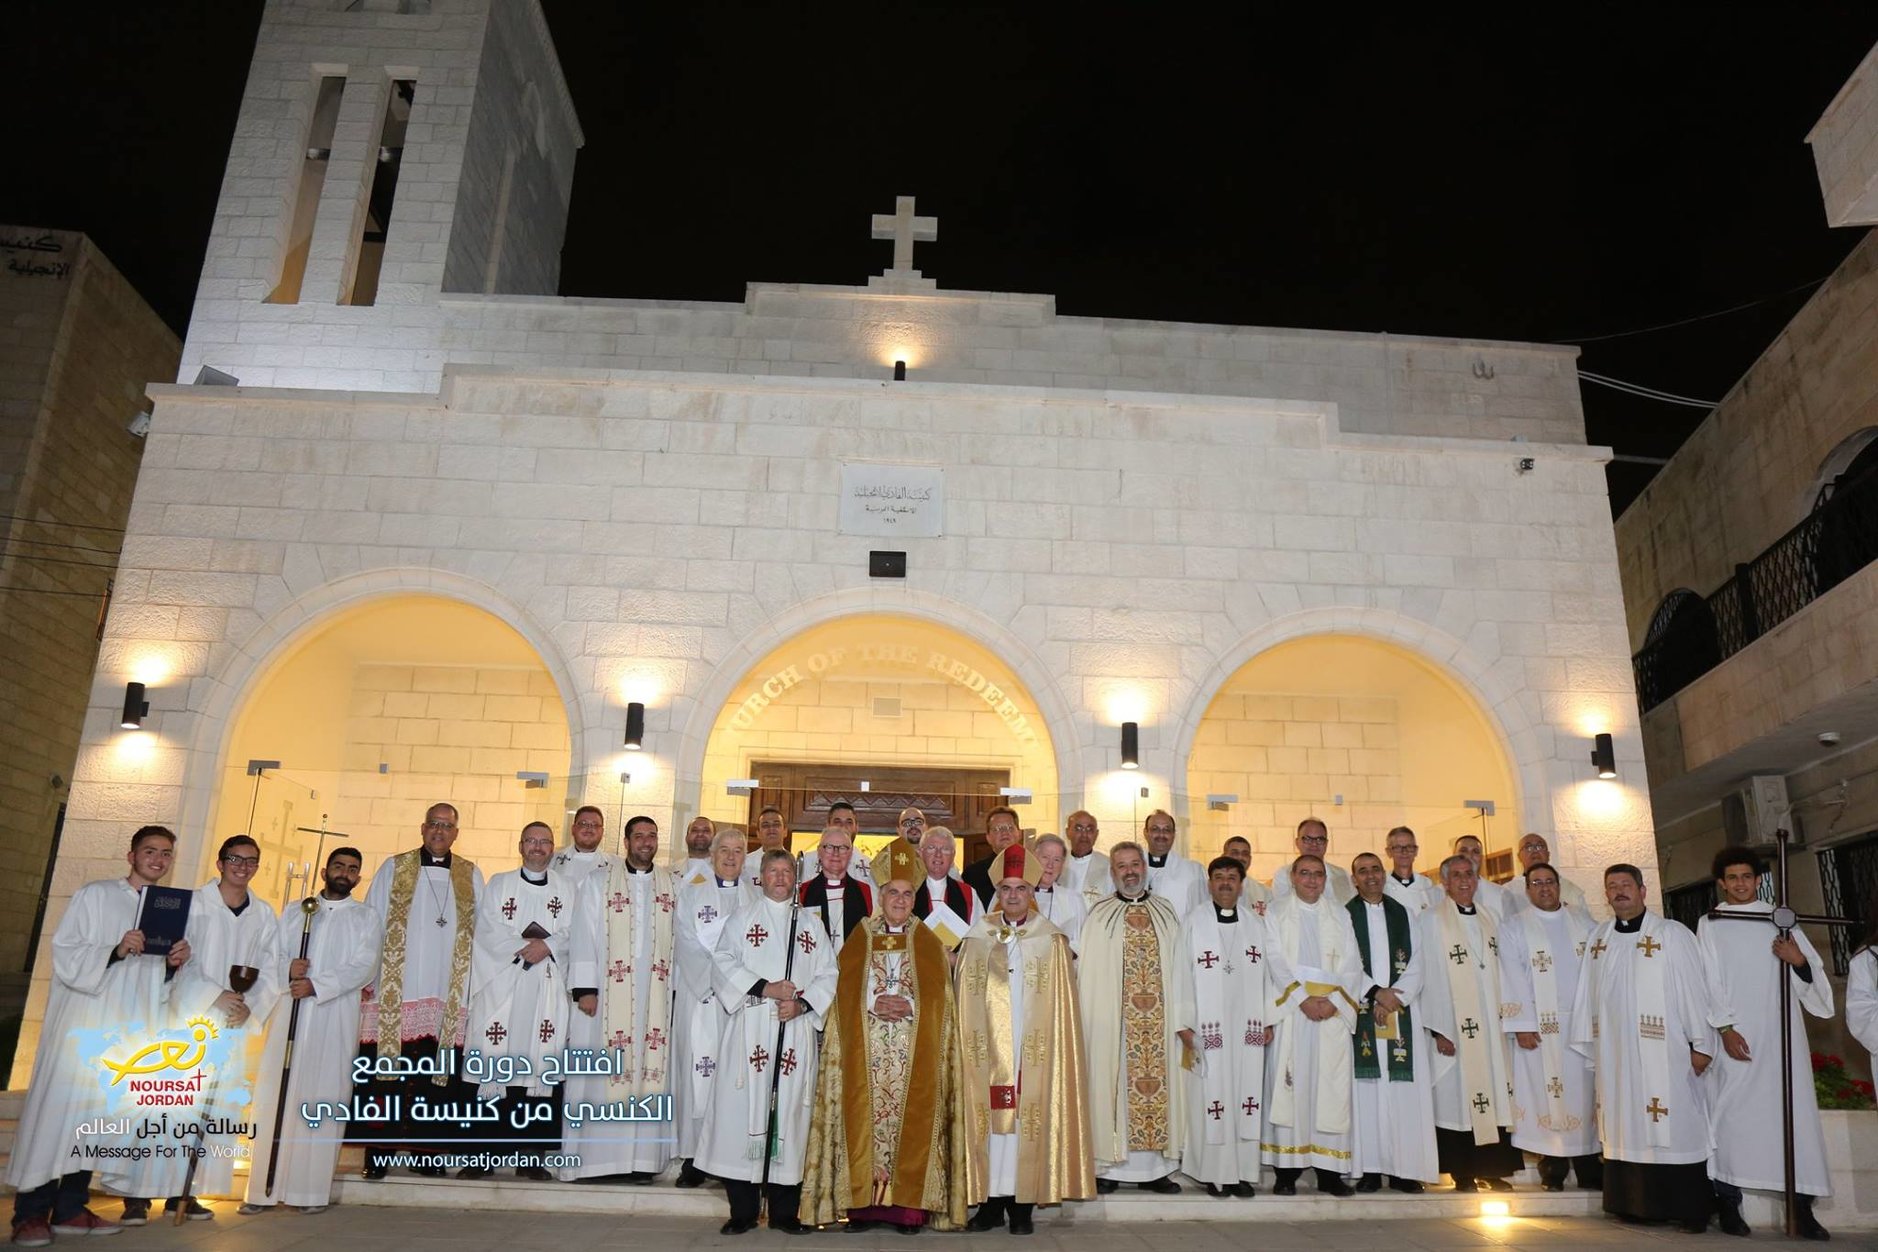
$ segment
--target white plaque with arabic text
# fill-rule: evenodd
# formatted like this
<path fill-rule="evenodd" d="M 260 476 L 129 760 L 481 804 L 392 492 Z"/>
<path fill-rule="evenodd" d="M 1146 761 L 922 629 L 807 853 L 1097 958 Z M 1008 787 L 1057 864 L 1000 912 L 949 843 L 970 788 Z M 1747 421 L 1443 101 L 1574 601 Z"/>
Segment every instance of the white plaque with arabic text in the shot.
<path fill-rule="evenodd" d="M 841 468 L 839 532 L 847 535 L 887 537 L 939 537 L 943 532 L 944 510 L 944 480 L 942 467 L 887 464 L 844 463 Z"/>

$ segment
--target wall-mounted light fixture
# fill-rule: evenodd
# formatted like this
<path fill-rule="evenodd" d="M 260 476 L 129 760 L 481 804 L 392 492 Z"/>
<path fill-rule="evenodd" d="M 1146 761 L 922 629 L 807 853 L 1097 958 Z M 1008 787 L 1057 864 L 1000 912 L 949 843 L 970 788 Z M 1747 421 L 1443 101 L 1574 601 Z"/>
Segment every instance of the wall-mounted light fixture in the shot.
<path fill-rule="evenodd" d="M 905 360 L 896 360 L 894 363 L 894 381 L 905 381 L 907 376 L 907 364 Z"/>
<path fill-rule="evenodd" d="M 1139 735 L 1137 722 L 1128 721 L 1121 724 L 1121 768 L 1129 770 L 1137 769 L 1139 765 Z"/>
<path fill-rule="evenodd" d="M 1617 777 L 1615 764 L 1613 736 L 1609 733 L 1599 733 L 1594 738 L 1594 745 L 1590 758 L 1600 779 L 1613 779 Z"/>
<path fill-rule="evenodd" d="M 126 684 L 120 725 L 123 730 L 138 730 L 142 728 L 142 720 L 150 713 L 150 706 L 146 698 L 146 687 L 144 683 L 132 681 Z"/>
<path fill-rule="evenodd" d="M 645 725 L 645 705 L 639 702 L 630 702 L 627 706 L 627 716 L 624 743 L 626 749 L 632 751 L 642 751 Z"/>

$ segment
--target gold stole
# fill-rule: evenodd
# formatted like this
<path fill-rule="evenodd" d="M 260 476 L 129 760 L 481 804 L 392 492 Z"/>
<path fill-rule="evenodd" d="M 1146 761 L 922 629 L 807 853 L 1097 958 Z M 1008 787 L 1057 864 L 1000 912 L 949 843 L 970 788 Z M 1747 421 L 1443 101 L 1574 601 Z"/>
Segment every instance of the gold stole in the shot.
<path fill-rule="evenodd" d="M 1491 1022 L 1487 1019 L 1474 969 L 1484 969 L 1487 963 L 1472 950 L 1457 908 L 1450 900 L 1440 905 L 1441 959 L 1444 967 L 1453 965 L 1452 954 L 1457 948 L 1464 952 L 1464 960 L 1457 968 L 1443 968 L 1452 994 L 1458 1039 L 1453 1040 L 1460 1056 L 1464 1106 L 1476 1145 L 1488 1145 L 1500 1142 L 1492 1061 L 1488 1048 L 1500 1045 L 1499 976 L 1497 960 L 1488 975 L 1494 998 Z M 1497 953 L 1497 929 L 1489 909 L 1482 904 L 1475 910 L 1485 947 Z M 1470 1035 L 1466 1028 L 1469 1023 L 1476 1027 Z"/>
<path fill-rule="evenodd" d="M 420 848 L 395 856 L 378 991 L 378 1056 L 388 1058 L 400 1057 L 403 1007 L 402 984 L 405 970 L 408 928 L 416 884 L 422 868 L 422 852 Z M 438 1043 L 439 1051 L 459 1045 L 473 945 L 474 917 L 473 862 L 453 855 L 450 873 L 456 916 L 449 985 Z M 439 1074 L 431 1080 L 437 1085 L 448 1085 L 449 1075 Z"/>
<path fill-rule="evenodd" d="M 670 968 L 673 950 L 672 920 L 676 894 L 669 871 L 656 867 L 646 877 L 654 894 L 647 916 L 652 929 L 649 958 L 652 963 L 648 1013 L 642 1022 L 631 973 L 607 994 L 601 1049 L 613 1048 L 613 1039 L 622 1037 L 628 1042 L 621 1049 L 627 1064 L 608 1078 L 609 1096 L 642 1095 L 666 1091 L 671 1005 Z M 605 922 L 605 957 L 629 960 L 635 948 L 635 910 L 631 901 L 631 875 L 623 858 L 614 858 L 608 863 L 601 905 Z M 625 907 L 615 912 L 610 902 L 615 895 L 626 898 Z M 654 1030 L 664 1042 L 662 1046 L 650 1046 L 647 1041 Z M 604 964 L 597 974 L 604 981 L 610 977 Z"/>

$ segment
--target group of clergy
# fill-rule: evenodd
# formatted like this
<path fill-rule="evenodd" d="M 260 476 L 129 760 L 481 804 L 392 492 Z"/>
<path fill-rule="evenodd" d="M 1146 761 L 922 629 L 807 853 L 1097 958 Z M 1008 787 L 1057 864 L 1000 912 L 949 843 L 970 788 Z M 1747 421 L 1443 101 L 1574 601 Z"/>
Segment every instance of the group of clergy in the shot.
<path fill-rule="evenodd" d="M 1267 1167 L 1277 1195 L 1292 1195 L 1308 1169 L 1320 1194 L 1420 1190 L 1447 1174 L 1459 1191 L 1506 1189 L 1530 1152 L 1545 1188 L 1601 1187 L 1610 1213 L 1744 1234 L 1740 1190 L 1783 1188 L 1777 1121 L 1780 980 L 1792 983 L 1794 1013 L 1832 1014 L 1831 985 L 1805 936 L 1775 929 L 1753 850 L 1728 848 L 1714 862 L 1721 907 L 1694 932 L 1647 909 L 1642 871 L 1615 864 L 1603 878 L 1612 919 L 1596 924 L 1536 833 L 1518 843 L 1523 874 L 1503 887 L 1482 877 L 1480 840 L 1463 837 L 1432 878 L 1413 869 L 1421 849 L 1406 826 L 1344 868 L 1330 860 L 1324 823 L 1300 823 L 1295 858 L 1267 884 L 1250 878 L 1243 838 L 1204 866 L 1176 854 L 1176 820 L 1156 811 L 1133 840 L 1097 852 L 1098 824 L 1086 811 L 1027 843 L 1010 808 L 987 815 L 988 856 L 957 870 L 955 835 L 908 808 L 892 841 L 872 860 L 856 857 L 854 810 L 840 803 L 800 868 L 778 810 L 758 815 L 755 844 L 701 816 L 687 826 L 682 868 L 659 867 L 657 823 L 633 817 L 615 854 L 597 807 L 578 810 L 566 849 L 541 822 L 520 832 L 520 868 L 489 877 L 453 851 L 458 812 L 443 802 L 426 811 L 418 848 L 389 858 L 357 900 L 363 858 L 351 847 L 327 855 L 321 892 L 281 918 L 248 891 L 260 850 L 246 835 L 222 844 L 217 877 L 194 893 L 185 939 L 162 954 L 145 953 L 138 902 L 169 870 L 175 836 L 152 826 L 133 837 L 128 875 L 79 890 L 54 936 L 54 982 L 43 1039 L 67 1040 L 112 1022 L 215 1022 L 222 1034 L 264 1031 L 244 1212 L 326 1206 L 343 1135 L 365 1142 L 365 1178 L 382 1179 L 401 1152 L 422 1176 L 488 1177 L 499 1165 L 532 1180 L 649 1182 L 675 1164 L 681 1188 L 721 1179 L 730 1203 L 724 1232 L 823 1226 L 1031 1231 L 1034 1208 L 1136 1187 L 1177 1193 L 1182 1172 L 1215 1196 L 1252 1197 Z M 7 1176 L 16 1189 L 15 1243 L 117 1228 L 85 1208 L 92 1176 L 68 1155 L 97 1085 L 77 1044 L 42 1046 Z M 126 1198 L 122 1225 L 145 1222 L 152 1197 L 193 1219 L 211 1216 L 192 1196 L 233 1190 L 232 1154 L 203 1154 L 189 1184 L 181 1155 L 103 1162 L 101 1187 Z M 1802 1232 L 1823 1239 L 1811 1199 L 1828 1193 L 1823 1140 L 1801 1049 L 1794 1112 Z M 1848 1003 L 1854 1032 L 1878 1035 L 1878 963 L 1861 947 Z M 497 1110 L 487 1132 L 421 1109 Z M 351 1112 L 315 1123 L 301 1113 L 323 1101 Z M 569 1065 L 568 1055 L 612 1057 L 606 1067 Z M 600 1110 L 661 1108 L 670 1120 Z"/>

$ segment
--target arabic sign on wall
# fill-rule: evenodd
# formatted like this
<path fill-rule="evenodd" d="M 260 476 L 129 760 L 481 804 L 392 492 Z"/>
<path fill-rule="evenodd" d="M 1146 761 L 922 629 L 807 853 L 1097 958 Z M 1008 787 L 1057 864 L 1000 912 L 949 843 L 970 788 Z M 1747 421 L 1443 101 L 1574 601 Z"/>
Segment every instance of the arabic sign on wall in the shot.
<path fill-rule="evenodd" d="M 944 510 L 944 469 L 932 466 L 860 463 L 844 463 L 841 468 L 839 532 L 847 535 L 908 538 L 915 537 L 939 537 L 943 532 Z"/>
<path fill-rule="evenodd" d="M 64 246 L 58 237 L 49 232 L 43 232 L 36 237 L 20 234 L 0 237 L 0 251 L 6 254 L 6 271 L 11 274 L 27 278 L 48 277 L 63 280 L 72 271 L 72 262 L 57 255 L 64 251 Z"/>

